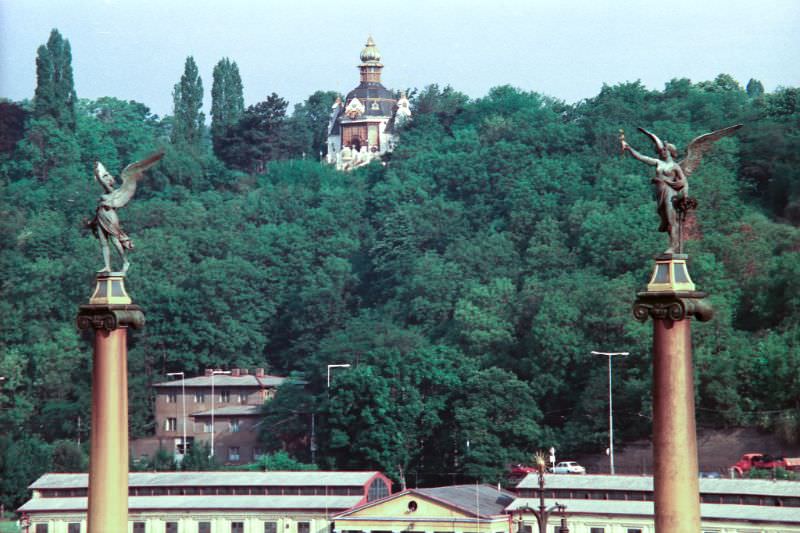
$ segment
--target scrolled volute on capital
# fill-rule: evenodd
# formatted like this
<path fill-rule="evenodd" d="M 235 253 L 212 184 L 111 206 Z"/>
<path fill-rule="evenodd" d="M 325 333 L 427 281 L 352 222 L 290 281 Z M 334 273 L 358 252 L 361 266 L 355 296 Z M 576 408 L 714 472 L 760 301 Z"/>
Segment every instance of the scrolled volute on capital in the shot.
<path fill-rule="evenodd" d="M 79 312 L 76 321 L 77 326 L 79 330 L 85 330 L 92 329 L 96 330 L 101 329 L 108 331 L 112 331 L 122 327 L 131 327 L 135 329 L 140 329 L 144 326 L 145 320 L 144 314 L 139 306 L 135 305 L 95 305 L 89 304 L 80 306 Z"/>
<path fill-rule="evenodd" d="M 656 320 L 668 320 L 677 321 L 694 318 L 701 322 L 705 322 L 713 319 L 713 309 L 711 305 L 705 298 L 705 293 L 699 292 L 683 293 L 676 293 L 667 295 L 648 292 L 643 292 L 638 295 L 633 307 L 633 314 L 637 321 L 644 322 L 649 318 Z"/>

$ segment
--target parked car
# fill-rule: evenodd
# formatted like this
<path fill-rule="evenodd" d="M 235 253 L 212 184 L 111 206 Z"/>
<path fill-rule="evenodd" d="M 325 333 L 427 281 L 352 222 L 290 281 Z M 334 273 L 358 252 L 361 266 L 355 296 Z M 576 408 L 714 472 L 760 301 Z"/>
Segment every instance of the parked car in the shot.
<path fill-rule="evenodd" d="M 585 474 L 586 470 L 584 467 L 573 461 L 565 461 L 557 463 L 552 469 L 552 473 L 557 474 Z"/>
<path fill-rule="evenodd" d="M 536 467 L 527 465 L 519 464 L 515 464 L 510 467 L 510 477 L 516 477 L 523 478 L 528 474 L 537 472 Z"/>

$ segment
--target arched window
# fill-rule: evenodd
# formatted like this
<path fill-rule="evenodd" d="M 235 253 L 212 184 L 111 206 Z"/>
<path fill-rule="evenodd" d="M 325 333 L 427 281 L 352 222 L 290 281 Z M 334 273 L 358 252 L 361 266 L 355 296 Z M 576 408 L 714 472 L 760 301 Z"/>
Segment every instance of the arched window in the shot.
<path fill-rule="evenodd" d="M 367 501 L 373 501 L 378 499 L 383 498 L 389 495 L 389 491 L 388 487 L 384 481 L 380 478 L 375 478 L 372 482 L 369 487 L 367 497 Z"/>

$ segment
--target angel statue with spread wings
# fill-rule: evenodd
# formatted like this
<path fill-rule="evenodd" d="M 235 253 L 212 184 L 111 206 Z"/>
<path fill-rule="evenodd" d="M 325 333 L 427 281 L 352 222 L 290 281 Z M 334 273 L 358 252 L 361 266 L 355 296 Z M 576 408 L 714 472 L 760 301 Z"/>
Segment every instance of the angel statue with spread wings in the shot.
<path fill-rule="evenodd" d="M 636 151 L 625 141 L 624 132 L 620 131 L 620 139 L 623 153 L 628 150 L 635 159 L 655 167 L 655 175 L 651 180 L 655 187 L 658 213 L 661 219 L 659 231 L 668 233 L 669 245 L 664 254 L 682 253 L 681 223 L 687 212 L 696 206 L 696 200 L 688 196 L 688 177 L 697 169 L 703 156 L 712 146 L 718 140 L 733 133 L 743 126 L 738 124 L 696 137 L 687 145 L 687 157 L 678 163 L 672 159 L 677 157 L 677 149 L 673 144 L 664 142 L 654 134 L 642 128 L 637 128 L 653 141 L 659 158 L 654 158 L 643 155 Z"/>
<path fill-rule="evenodd" d="M 124 207 L 132 198 L 136 190 L 138 181 L 142 178 L 145 171 L 159 161 L 163 156 L 164 152 L 157 152 L 138 162 L 128 165 L 122 172 L 121 178 L 122 184 L 115 190 L 116 180 L 99 161 L 95 163 L 94 174 L 95 179 L 103 188 L 106 192 L 99 199 L 95 216 L 88 224 L 100 242 L 104 261 L 104 268 L 97 272 L 111 272 L 111 263 L 109 241 L 113 244 L 123 262 L 122 274 L 126 273 L 130 265 L 126 257 L 126 251 L 134 248 L 132 241 L 121 228 L 117 213 L 117 209 Z"/>

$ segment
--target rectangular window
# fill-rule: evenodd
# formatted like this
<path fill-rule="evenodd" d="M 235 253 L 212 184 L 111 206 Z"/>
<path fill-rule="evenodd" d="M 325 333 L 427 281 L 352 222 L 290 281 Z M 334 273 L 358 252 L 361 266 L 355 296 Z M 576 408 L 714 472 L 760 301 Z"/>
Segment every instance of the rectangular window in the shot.
<path fill-rule="evenodd" d="M 133 523 L 133 533 L 145 533 L 145 522 L 137 521 Z"/>
<path fill-rule="evenodd" d="M 178 523 L 176 522 L 166 522 L 165 531 L 165 533 L 178 533 Z"/>
<path fill-rule="evenodd" d="M 172 432 L 176 431 L 177 427 L 177 419 L 175 418 L 167 418 L 165 421 L 165 431 Z"/>
<path fill-rule="evenodd" d="M 199 522 L 198 525 L 198 533 L 211 533 L 211 523 L 209 522 Z"/>
<path fill-rule="evenodd" d="M 590 529 L 590 533 L 604 533 L 604 531 L 605 531 L 603 527 L 591 527 Z"/>
<path fill-rule="evenodd" d="M 220 390 L 219 395 L 219 402 L 224 403 L 228 403 L 230 400 L 230 394 L 228 390 Z"/>
<path fill-rule="evenodd" d="M 298 522 L 297 525 L 297 533 L 310 533 L 310 523 L 308 522 Z"/>
<path fill-rule="evenodd" d="M 190 452 L 193 446 L 194 437 L 187 437 L 186 442 L 184 447 L 183 439 L 177 439 L 176 447 L 179 454 L 184 454 Z"/>
<path fill-rule="evenodd" d="M 240 421 L 237 419 L 231 419 L 229 422 L 230 432 L 234 433 L 240 431 Z"/>
<path fill-rule="evenodd" d="M 231 447 L 229 448 L 228 459 L 230 461 L 239 461 L 240 459 L 240 448 L 238 447 Z"/>
<path fill-rule="evenodd" d="M 243 404 L 247 404 L 247 394 L 241 393 L 238 396 L 238 403 Z"/>
<path fill-rule="evenodd" d="M 257 460 L 260 456 L 264 455 L 264 451 L 262 447 L 256 446 L 253 449 L 253 460 Z"/>
<path fill-rule="evenodd" d="M 81 533 L 81 529 L 80 523 L 68 523 L 67 533 Z"/>
<path fill-rule="evenodd" d="M 264 533 L 277 533 L 277 522 L 265 522 L 264 525 Z"/>
<path fill-rule="evenodd" d="M 231 527 L 230 532 L 233 533 L 244 533 L 244 523 L 242 522 L 231 522 Z"/>
<path fill-rule="evenodd" d="M 46 524 L 36 524 L 35 529 L 35 533 L 48 533 L 48 525 Z"/>
<path fill-rule="evenodd" d="M 638 528 L 628 528 L 627 531 L 627 533 L 642 533 L 642 529 Z"/>
<path fill-rule="evenodd" d="M 169 392 L 165 395 L 166 403 L 176 403 L 177 401 L 177 396 L 176 392 Z"/>
<path fill-rule="evenodd" d="M 733 495 L 725 494 L 722 498 L 722 503 L 724 504 L 728 504 L 739 505 L 740 503 L 740 497 L 737 495 Z"/>
<path fill-rule="evenodd" d="M 203 431 L 206 433 L 211 433 L 213 430 L 212 426 L 210 421 L 203 423 Z"/>
<path fill-rule="evenodd" d="M 194 402 L 197 403 L 205 403 L 205 396 L 204 392 L 199 391 L 194 393 Z"/>

